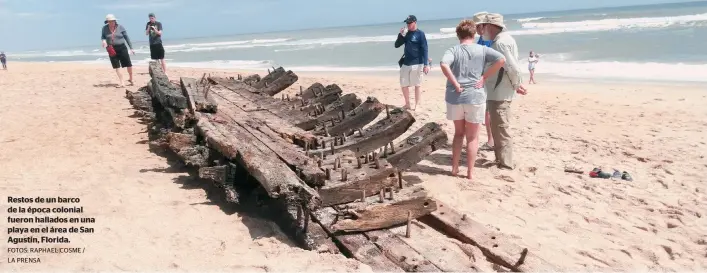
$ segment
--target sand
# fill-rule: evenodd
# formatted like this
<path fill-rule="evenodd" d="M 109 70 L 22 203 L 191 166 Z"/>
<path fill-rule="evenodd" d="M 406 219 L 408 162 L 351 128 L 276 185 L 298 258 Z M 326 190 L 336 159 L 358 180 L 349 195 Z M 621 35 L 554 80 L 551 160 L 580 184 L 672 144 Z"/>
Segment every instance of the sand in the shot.
<path fill-rule="evenodd" d="M 538 74 L 539 85 L 527 85 L 530 93 L 512 103 L 512 124 L 518 168 L 509 172 L 483 163 L 494 159 L 493 152 L 480 152 L 473 182 L 451 176 L 451 151 L 441 148 L 405 174 L 405 179 L 423 183 L 435 197 L 489 226 L 498 228 L 532 252 L 569 271 L 707 270 L 707 255 L 707 146 L 704 131 L 707 126 L 707 89 L 698 85 L 624 82 L 597 82 L 549 79 Z M 0 71 L 0 189 L 2 201 L 0 227 L 7 230 L 7 195 L 28 197 L 45 196 L 79 197 L 84 208 L 83 217 L 95 217 L 94 234 L 68 234 L 72 247 L 86 247 L 83 254 L 41 255 L 41 264 L 8 264 L 5 257 L 30 257 L 18 254 L 0 254 L 0 271 L 40 270 L 114 271 L 370 271 L 370 267 L 339 255 L 320 254 L 296 248 L 274 224 L 226 203 L 217 189 L 189 178 L 183 169 L 148 150 L 145 126 L 138 123 L 123 90 L 111 86 L 117 79 L 108 65 L 10 63 L 10 71 Z M 339 73 L 298 73 L 301 79 L 287 91 L 290 95 L 316 81 L 326 84 L 338 83 L 345 92 L 354 92 L 363 97 L 374 96 L 386 103 L 402 105 L 396 74 L 382 75 Z M 437 67 L 426 77 L 422 103 L 414 114 L 417 120 L 410 133 L 428 121 L 442 122 L 451 139 L 453 127 L 445 118 L 443 94 L 444 79 Z M 635 181 L 591 178 L 586 173 L 595 167 L 629 172 Z M 182 76 L 200 77 L 204 74 L 236 76 L 234 71 L 175 68 L 168 70 L 171 78 Z M 148 82 L 147 67 L 136 67 L 136 89 Z M 585 174 L 564 173 L 565 166 L 579 167 Z M 482 143 L 487 139 L 483 130 L 480 137 Z M 11 224 L 18 227 L 38 225 Z"/>

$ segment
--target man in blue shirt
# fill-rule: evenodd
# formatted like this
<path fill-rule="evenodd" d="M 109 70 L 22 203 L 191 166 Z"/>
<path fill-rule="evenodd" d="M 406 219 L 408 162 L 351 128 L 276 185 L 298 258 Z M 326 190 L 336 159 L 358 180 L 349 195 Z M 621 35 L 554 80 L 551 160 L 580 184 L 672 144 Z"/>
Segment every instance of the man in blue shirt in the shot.
<path fill-rule="evenodd" d="M 400 82 L 405 101 L 404 109 L 410 109 L 409 94 L 409 86 L 415 86 L 415 107 L 413 110 L 417 108 L 420 100 L 421 86 L 423 75 L 428 73 L 430 68 L 429 65 L 428 46 L 425 33 L 417 28 L 417 20 L 414 15 L 410 15 L 403 21 L 408 25 L 401 29 L 396 41 L 395 42 L 395 49 L 405 44 L 404 53 L 400 63 Z"/>

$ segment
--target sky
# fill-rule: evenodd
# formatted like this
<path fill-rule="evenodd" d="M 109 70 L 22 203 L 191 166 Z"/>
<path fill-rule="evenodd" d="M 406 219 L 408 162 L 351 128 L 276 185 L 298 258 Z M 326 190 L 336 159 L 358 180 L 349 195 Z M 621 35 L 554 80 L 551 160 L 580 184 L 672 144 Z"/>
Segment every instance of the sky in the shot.
<path fill-rule="evenodd" d="M 415 14 L 420 21 L 433 19 L 462 18 L 482 10 L 507 14 L 606 7 L 685 2 L 673 0 L 531 0 L 484 1 L 461 0 L 237 0 L 21 0 L 0 0 L 0 51 L 19 51 L 68 48 L 73 46 L 100 45 L 100 33 L 106 13 L 113 13 L 135 41 L 145 41 L 144 29 L 148 13 L 155 12 L 159 21 L 163 22 L 164 29 L 173 39 L 249 33 L 386 23 L 402 21 L 408 14 Z"/>

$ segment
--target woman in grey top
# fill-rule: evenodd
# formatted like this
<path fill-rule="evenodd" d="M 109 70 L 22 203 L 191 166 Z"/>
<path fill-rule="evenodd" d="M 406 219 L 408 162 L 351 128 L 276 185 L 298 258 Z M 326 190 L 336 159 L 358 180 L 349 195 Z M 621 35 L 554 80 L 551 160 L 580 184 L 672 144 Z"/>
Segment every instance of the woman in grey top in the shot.
<path fill-rule="evenodd" d="M 129 53 L 128 52 L 128 46 L 130 47 L 130 51 L 134 56 L 133 46 L 124 27 L 118 24 L 116 17 L 112 14 L 108 14 L 105 21 L 106 25 L 103 26 L 101 35 L 102 45 L 107 50 L 112 66 L 115 70 L 120 82 L 119 88 L 124 86 L 122 74 L 120 72 L 121 67 L 127 68 L 129 76 L 128 82 L 133 86 L 133 80 L 132 65 Z"/>
<path fill-rule="evenodd" d="M 456 34 L 461 44 L 449 48 L 444 54 L 440 64 L 441 69 L 447 80 L 445 98 L 447 105 L 447 119 L 453 120 L 455 129 L 452 151 L 452 175 L 457 176 L 459 169 L 459 162 L 464 138 L 466 138 L 468 171 L 467 178 L 471 180 L 478 147 L 478 133 L 480 126 L 484 121 L 487 95 L 483 85 L 487 78 L 497 72 L 505 63 L 505 56 L 491 48 L 480 45 L 474 41 L 475 29 L 475 23 L 471 20 L 462 20 L 456 28 Z"/>

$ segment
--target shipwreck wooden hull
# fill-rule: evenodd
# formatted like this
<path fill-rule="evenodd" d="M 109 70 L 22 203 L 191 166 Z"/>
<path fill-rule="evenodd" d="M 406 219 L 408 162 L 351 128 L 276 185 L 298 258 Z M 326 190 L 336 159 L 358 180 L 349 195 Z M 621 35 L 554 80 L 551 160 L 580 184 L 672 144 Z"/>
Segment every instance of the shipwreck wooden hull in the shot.
<path fill-rule="evenodd" d="M 151 79 L 147 86 L 126 94 L 139 116 L 152 122 L 149 133 L 160 146 L 173 152 L 188 166 L 196 169 L 199 177 L 213 182 L 223 190 L 228 201 L 235 203 L 253 202 L 303 248 L 325 253 L 338 253 L 361 260 L 377 271 L 416 272 L 441 271 L 484 271 L 461 251 L 449 251 L 457 247 L 449 238 L 478 247 L 488 259 L 503 268 L 519 271 L 556 270 L 552 264 L 507 241 L 493 241 L 503 235 L 481 230 L 473 224 L 464 226 L 466 218 L 429 195 L 424 187 L 411 185 L 402 178 L 402 172 L 416 164 L 437 149 L 446 145 L 447 137 L 436 123 L 428 123 L 402 141 L 392 144 L 416 122 L 410 112 L 384 104 L 371 97 L 363 101 L 354 94 L 344 94 L 339 86 L 316 83 L 305 89 L 301 87 L 294 95 L 279 95 L 298 80 L 296 73 L 275 67 L 263 77 L 256 75 L 223 78 L 203 76 L 199 79 L 184 77 L 172 83 L 155 61 L 150 66 Z"/>

